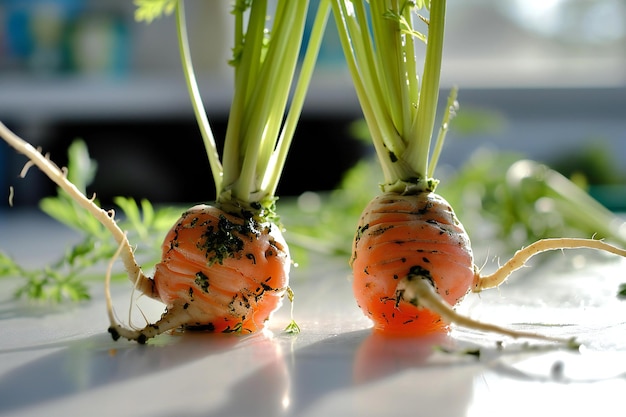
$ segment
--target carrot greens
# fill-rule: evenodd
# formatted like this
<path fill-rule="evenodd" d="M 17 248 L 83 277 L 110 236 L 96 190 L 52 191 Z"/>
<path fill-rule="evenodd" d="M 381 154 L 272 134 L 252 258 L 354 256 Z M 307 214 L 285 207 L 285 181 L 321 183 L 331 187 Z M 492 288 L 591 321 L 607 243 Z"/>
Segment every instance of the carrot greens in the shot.
<path fill-rule="evenodd" d="M 384 175 L 383 191 L 399 191 L 408 187 L 433 191 L 438 182 L 432 178 L 447 130 L 447 126 L 455 108 L 456 89 L 453 89 L 444 117 L 444 122 L 435 143 L 434 156 L 430 155 L 438 102 L 445 13 L 445 1 L 423 1 L 355 2 L 338 0 L 333 2 L 333 9 L 347 63 Z M 416 49 L 420 43 L 426 43 L 423 66 L 418 65 Z M 427 36 L 415 28 L 418 22 L 427 26 Z M 417 13 L 424 8 L 429 12 L 428 18 Z"/>
<path fill-rule="evenodd" d="M 177 1 L 175 7 L 181 58 L 189 92 L 209 160 L 217 194 L 217 201 L 226 204 L 261 207 L 268 215 L 274 212 L 275 194 L 302 108 L 305 96 L 313 71 L 330 9 L 329 0 L 320 1 L 303 62 L 299 65 L 299 55 L 309 5 L 307 1 L 278 1 L 272 14 L 268 0 L 237 0 L 232 10 L 235 20 L 233 57 L 230 62 L 234 69 L 234 91 L 221 160 L 210 124 L 207 119 L 195 76 L 187 38 L 183 1 Z M 138 13 L 139 19 L 148 20 L 154 17 L 146 3 L 142 1 Z M 169 11 L 168 2 L 160 2 L 163 13 Z M 297 81 L 293 86 L 298 67 L 300 72 Z M 271 15 L 271 29 L 266 28 Z"/>
<path fill-rule="evenodd" d="M 265 0 L 236 0 L 231 11 L 235 19 L 233 57 L 229 62 L 234 68 L 234 90 L 221 159 L 217 143 L 206 114 L 196 79 L 188 41 L 184 2 L 175 0 L 136 0 L 136 20 L 149 22 L 163 15 L 175 13 L 176 17 L 179 47 L 183 69 L 189 93 L 211 167 L 218 202 L 260 206 L 266 210 L 273 211 L 276 190 L 295 131 L 318 54 L 330 8 L 329 0 L 322 0 L 319 4 L 303 61 L 299 64 L 299 56 L 309 5 L 308 1 L 279 1 L 274 4 Z M 299 68 L 299 76 L 294 86 L 294 79 Z"/>
<path fill-rule="evenodd" d="M 135 0 L 134 5 L 136 6 L 135 15 L 135 19 L 138 21 L 150 22 L 163 15 L 167 15 L 172 14 L 176 6 L 177 0 Z"/>

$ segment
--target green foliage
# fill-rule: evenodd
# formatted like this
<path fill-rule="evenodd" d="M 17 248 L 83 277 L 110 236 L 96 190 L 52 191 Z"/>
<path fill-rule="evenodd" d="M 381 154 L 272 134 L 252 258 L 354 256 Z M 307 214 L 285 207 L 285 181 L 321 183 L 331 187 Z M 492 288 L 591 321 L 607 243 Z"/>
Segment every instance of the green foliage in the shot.
<path fill-rule="evenodd" d="M 618 298 L 622 299 L 626 299 L 626 283 L 621 283 L 618 290 Z"/>
<path fill-rule="evenodd" d="M 477 135 L 481 135 L 492 134 L 490 135 L 502 134 L 507 126 L 508 121 L 505 115 L 498 111 L 493 109 L 487 109 L 467 107 L 461 107 L 455 117 L 451 128 L 458 136 Z"/>
<path fill-rule="evenodd" d="M 0 252 L 0 276 L 19 276 L 25 278 L 26 282 L 15 291 L 15 297 L 25 297 L 31 299 L 46 300 L 59 302 L 65 299 L 77 301 L 89 298 L 87 287 L 79 277 L 77 264 L 82 254 L 90 253 L 87 243 L 83 242 L 67 252 L 65 257 L 57 263 L 35 271 L 28 270 L 18 264 L 10 257 Z M 66 274 L 65 265 L 70 266 L 71 272 Z"/>
<path fill-rule="evenodd" d="M 582 186 L 593 185 L 622 184 L 626 183 L 626 173 L 616 157 L 615 151 L 600 137 L 589 137 L 586 141 L 587 144 L 577 149 L 564 150 L 559 157 L 554 158 L 549 165 L 570 178 L 577 178 L 580 182 Z"/>
<path fill-rule="evenodd" d="M 374 158 L 366 158 L 347 171 L 337 189 L 331 191 L 315 193 L 309 192 L 304 194 L 296 200 L 289 200 L 280 205 L 281 219 L 286 228 L 285 236 L 288 241 L 292 254 L 292 258 L 299 264 L 305 266 L 309 260 L 309 251 L 347 258 L 350 254 L 352 242 L 360 214 L 369 201 L 381 191 L 377 184 L 381 177 L 381 167 Z"/>
<path fill-rule="evenodd" d="M 90 298 L 86 281 L 92 275 L 102 276 L 103 267 L 114 255 L 118 246 L 105 227 L 60 189 L 56 196 L 41 199 L 40 208 L 52 218 L 79 232 L 81 239 L 76 243 L 67 247 L 59 259 L 43 268 L 29 269 L 19 264 L 8 255 L 0 252 L 0 277 L 21 277 L 26 280 L 16 291 L 15 296 L 29 299 L 59 302 L 66 300 L 78 301 Z M 130 240 L 138 243 L 136 254 L 146 256 L 144 266 L 157 263 L 160 257 L 159 247 L 165 233 L 178 218 L 182 210 L 173 207 L 155 208 L 146 200 L 142 200 L 139 205 L 133 198 L 116 197 L 114 201 L 121 211 L 116 216 L 122 229 L 128 230 Z M 83 193 L 95 176 L 96 168 L 94 161 L 90 159 L 84 142 L 77 140 L 68 148 L 68 159 L 67 176 Z M 114 278 L 124 277 L 124 273 L 117 273 Z"/>
<path fill-rule="evenodd" d="M 178 0 L 135 0 L 134 5 L 136 6 L 135 15 L 135 20 L 140 22 L 143 21 L 150 24 L 152 21 L 165 15 L 171 15 L 174 11 Z"/>
<path fill-rule="evenodd" d="M 301 329 L 297 323 L 293 318 L 293 306 L 294 298 L 295 294 L 294 293 L 290 287 L 287 287 L 287 289 L 286 293 L 289 300 L 290 301 L 292 310 L 291 309 L 292 318 L 289 324 L 285 327 L 284 331 L 285 333 L 294 335 L 295 334 L 299 334 L 301 331 Z"/>
<path fill-rule="evenodd" d="M 476 243 L 480 240 L 501 242 L 500 247 L 512 252 L 541 238 L 564 237 L 588 237 L 602 238 L 620 245 L 626 245 L 626 236 L 614 225 L 623 223 L 621 219 L 594 199 L 583 189 L 555 170 L 543 164 L 523 159 L 522 154 L 494 152 L 479 150 L 451 177 L 442 179 L 438 192 L 447 199 Z"/>
<path fill-rule="evenodd" d="M 118 196 L 114 198 L 114 202 L 122 211 L 121 216 L 123 219 L 119 224 L 124 225 L 124 229 L 129 231 L 129 238 L 132 242 L 136 238 L 141 242 L 148 243 L 155 248 L 159 248 L 164 233 L 170 229 L 174 223 L 180 216 L 184 209 L 183 207 L 164 206 L 156 208 L 146 199 L 142 199 L 138 205 L 136 200 L 131 198 Z"/>
<path fill-rule="evenodd" d="M 78 231 L 84 231 L 90 235 L 103 237 L 108 233 L 98 220 L 88 213 L 75 201 L 70 196 L 59 190 L 56 196 L 44 198 L 40 201 L 40 207 L 45 213 L 71 228 Z M 95 161 L 90 159 L 86 145 L 83 140 L 77 139 L 72 143 L 68 149 L 68 156 L 67 177 L 75 186 L 80 191 L 85 195 L 87 186 L 92 182 L 95 177 L 97 166 Z M 98 203 L 94 195 L 94 203 Z"/>

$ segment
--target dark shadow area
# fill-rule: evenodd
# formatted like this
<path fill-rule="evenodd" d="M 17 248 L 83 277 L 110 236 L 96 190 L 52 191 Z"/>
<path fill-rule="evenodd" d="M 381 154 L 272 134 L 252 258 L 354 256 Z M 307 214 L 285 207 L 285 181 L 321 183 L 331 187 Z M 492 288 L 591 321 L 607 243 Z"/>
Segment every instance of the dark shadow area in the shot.
<path fill-rule="evenodd" d="M 95 121 L 60 121 L 45 128 L 41 133 L 44 152 L 49 153 L 53 161 L 60 166 L 67 165 L 67 149 L 73 140 L 80 138 L 86 142 L 91 158 L 97 162 L 97 175 L 87 193 L 95 192 L 103 205 L 110 205 L 113 197 L 120 196 L 149 199 L 152 203 L 205 203 L 215 199 L 215 187 L 201 136 L 195 120 L 165 119 L 157 120 L 107 122 Z M 367 144 L 352 137 L 349 130 L 352 118 L 331 118 L 321 117 L 302 119 L 296 131 L 277 192 L 277 196 L 294 196 L 306 191 L 323 191 L 335 188 L 345 171 L 356 163 L 369 149 Z M 26 160 L 3 143 L 0 153 L 3 168 L 0 177 L 15 187 L 14 205 L 19 206 L 36 204 L 42 196 L 55 194 L 55 185 L 36 169 L 32 169 L 24 181 L 16 178 Z M 226 118 L 211 119 L 212 129 L 221 151 L 226 129 Z M 26 140 L 39 144 L 23 127 L 7 125 Z"/>
<path fill-rule="evenodd" d="M 450 392 L 467 393 L 466 397 L 456 399 L 452 405 L 462 404 L 464 410 L 471 398 L 473 369 L 465 365 L 477 363 L 470 357 L 449 361 L 430 360 L 437 347 L 454 343 L 445 333 L 421 338 L 386 338 L 373 333 L 368 329 L 335 335 L 292 352 L 284 352 L 284 358 L 279 363 L 270 363 L 235 385 L 227 402 L 221 407 L 203 415 L 220 417 L 249 415 L 254 410 L 254 416 L 292 416 L 304 414 L 308 415 L 310 408 L 327 397 L 355 387 L 378 383 L 406 371 L 418 369 L 434 372 L 452 366 L 460 366 L 466 369 L 459 372 L 465 376 L 450 382 L 450 390 L 442 391 L 442 397 Z M 268 378 L 276 373 L 277 367 L 286 365 L 288 381 L 280 386 L 268 384 Z M 415 386 L 429 384 L 428 380 L 420 381 L 416 379 Z M 373 401 L 388 403 L 391 399 L 382 397 Z M 424 398 L 421 402 L 432 403 L 441 400 Z M 444 404 L 442 410 L 452 410 Z M 420 395 L 417 388 L 414 395 Z"/>
<path fill-rule="evenodd" d="M 0 383 L 0 414 L 43 403 L 56 400 L 100 387 L 137 378 L 187 364 L 227 350 L 232 350 L 252 344 L 272 345 L 272 341 L 262 334 L 248 337 L 202 333 L 188 333 L 172 336 L 162 335 L 152 343 L 144 346 L 138 345 L 134 342 L 112 341 L 108 334 L 103 333 L 84 339 L 19 349 L 19 350 L 58 349 L 57 351 L 8 372 Z"/>

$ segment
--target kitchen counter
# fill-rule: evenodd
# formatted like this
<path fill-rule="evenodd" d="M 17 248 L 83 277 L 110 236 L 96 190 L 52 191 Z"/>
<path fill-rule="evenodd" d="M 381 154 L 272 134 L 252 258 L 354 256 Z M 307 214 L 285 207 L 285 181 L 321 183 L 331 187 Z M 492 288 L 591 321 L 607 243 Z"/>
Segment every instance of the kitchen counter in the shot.
<path fill-rule="evenodd" d="M 546 261 L 515 275 L 499 289 L 468 295 L 458 310 L 480 320 L 561 337 L 576 337 L 583 345 L 575 352 L 557 344 L 533 340 L 516 340 L 454 327 L 449 334 L 413 339 L 387 339 L 375 335 L 352 299 L 348 267 L 344 259 L 318 257 L 308 266 L 293 269 L 292 286 L 296 295 L 293 313 L 303 332 L 292 336 L 281 331 L 291 318 L 288 302 L 274 315 L 266 332 L 246 337 L 193 333 L 160 335 L 145 345 L 109 338 L 102 279 L 91 282 L 92 300 L 80 303 L 46 306 L 12 298 L 13 291 L 21 284 L 20 277 L 0 279 L 0 415 L 9 417 L 85 415 L 146 416 L 438 416 L 623 416 L 623 394 L 626 390 L 626 302 L 616 298 L 617 287 L 624 281 L 625 259 L 583 250 L 552 254 Z M 76 236 L 61 226 L 40 216 L 0 212 L 0 248 L 31 268 L 43 265 Z M 161 303 L 134 297 L 132 319 L 136 326 L 159 317 L 163 310 Z M 132 286 L 126 281 L 115 281 L 112 289 L 116 313 L 121 321 L 127 322 Z"/>

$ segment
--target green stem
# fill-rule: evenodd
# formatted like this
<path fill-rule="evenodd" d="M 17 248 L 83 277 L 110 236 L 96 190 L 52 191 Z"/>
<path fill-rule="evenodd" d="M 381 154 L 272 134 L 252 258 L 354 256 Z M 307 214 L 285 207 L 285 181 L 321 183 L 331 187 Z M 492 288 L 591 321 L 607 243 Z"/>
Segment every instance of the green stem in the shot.
<path fill-rule="evenodd" d="M 449 124 L 455 115 L 456 108 L 458 104 L 457 101 L 458 89 L 455 85 L 452 89 L 449 95 L 446 108 L 432 156 L 429 163 L 429 169 L 427 174 L 427 178 L 433 178 L 434 174 L 443 146 L 447 132 L 449 128 Z"/>
<path fill-rule="evenodd" d="M 183 0 L 179 0 L 176 4 L 176 14 L 178 41 L 182 64 L 184 74 L 196 119 L 198 123 L 205 147 L 213 176 L 216 190 L 220 190 L 223 170 L 220 162 L 215 139 L 206 114 L 199 90 L 192 64 L 187 32 Z"/>
<path fill-rule="evenodd" d="M 307 47 L 296 86 L 294 92 L 291 105 L 277 145 L 277 151 L 274 155 L 273 166 L 267 171 L 269 175 L 266 178 L 264 187 L 270 195 L 274 195 L 278 184 L 295 131 L 300 116 L 304 101 L 317 59 L 323 38 L 330 9 L 330 0 L 321 0 L 319 4 L 317 12 L 310 35 Z"/>
<path fill-rule="evenodd" d="M 404 75 L 406 77 L 404 81 L 408 87 L 404 88 L 403 91 L 406 91 L 406 97 L 403 110 L 408 113 L 406 120 L 411 125 L 417 114 L 417 107 L 419 99 L 419 81 L 420 81 L 417 69 L 417 63 L 415 59 L 409 59 L 414 56 L 416 46 L 414 40 L 414 36 L 409 35 L 404 37 L 405 39 L 404 46 L 402 50 L 402 55 L 407 58 L 404 61 Z M 411 20 L 411 7 L 405 7 L 403 15 L 406 20 L 410 22 Z M 410 132 L 410 126 L 407 126 L 403 132 Z"/>
<path fill-rule="evenodd" d="M 266 193 L 261 187 L 260 180 L 264 177 L 270 157 L 276 145 L 298 58 L 300 44 L 305 26 L 308 2 L 287 0 L 278 3 L 270 42 L 251 102 L 252 106 L 247 108 L 248 129 L 243 139 L 246 145 L 240 176 L 233 190 L 236 197 L 245 201 L 254 200 L 265 197 Z"/>
<path fill-rule="evenodd" d="M 431 3 L 429 29 L 424 67 L 423 79 L 415 122 L 412 128 L 414 140 L 409 141 L 406 159 L 415 162 L 413 166 L 419 178 L 425 178 L 428 171 L 430 145 L 433 133 L 438 100 L 444 33 L 445 13 L 446 5 L 444 0 L 433 0 Z"/>
<path fill-rule="evenodd" d="M 403 153 L 404 145 L 398 132 L 395 128 L 384 103 L 383 94 L 380 88 L 380 78 L 385 76 L 385 74 L 378 75 L 376 66 L 373 59 L 374 47 L 369 38 L 369 30 L 363 6 L 360 2 L 355 2 L 340 0 L 334 0 L 332 4 L 341 44 L 354 87 L 378 157 L 381 165 L 385 182 L 390 182 L 400 174 L 397 172 L 396 155 Z"/>
<path fill-rule="evenodd" d="M 242 34 L 243 15 L 245 11 L 243 7 L 235 10 L 237 23 L 235 37 L 240 43 L 235 44 L 235 48 L 241 48 L 233 62 L 235 69 L 235 76 L 234 95 L 230 110 L 224 146 L 223 163 L 225 168 L 222 189 L 218 191 L 218 197 L 224 189 L 231 188 L 241 173 L 242 153 L 246 145 L 241 138 L 246 136 L 247 127 L 244 121 L 250 97 L 256 83 L 259 71 L 259 67 L 263 57 L 267 4 L 267 0 L 256 0 L 251 4 L 246 32 Z"/>
<path fill-rule="evenodd" d="M 383 92 L 382 97 L 395 128 L 402 136 L 404 125 L 403 98 L 402 79 L 406 78 L 402 74 L 404 66 L 401 45 L 400 26 L 398 21 L 388 18 L 377 18 L 387 13 L 385 2 L 370 2 L 371 15 L 378 17 L 372 19 L 372 31 L 376 46 L 368 49 L 375 49 L 376 54 L 375 65 L 379 68 L 378 77 Z M 366 27 L 366 23 L 361 23 L 362 27 Z M 362 14 L 366 13 L 363 9 Z"/>

